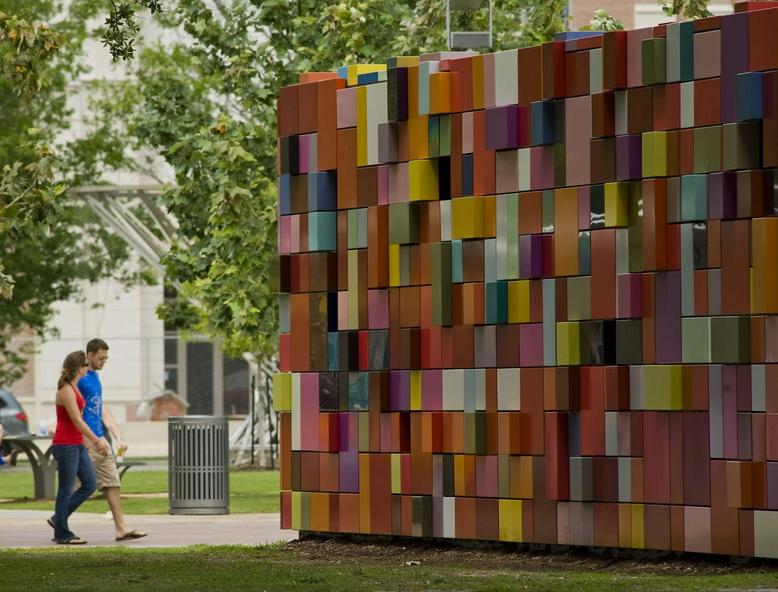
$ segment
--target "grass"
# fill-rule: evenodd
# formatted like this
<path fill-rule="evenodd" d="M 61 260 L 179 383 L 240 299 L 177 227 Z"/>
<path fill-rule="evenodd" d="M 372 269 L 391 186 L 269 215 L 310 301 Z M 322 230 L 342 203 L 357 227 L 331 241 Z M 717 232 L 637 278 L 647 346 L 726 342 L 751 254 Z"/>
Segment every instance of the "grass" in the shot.
<path fill-rule="evenodd" d="M 417 590 L 500 591 L 529 590 L 582 591 L 671 590 L 675 592 L 706 590 L 739 590 L 778 586 L 778 573 L 774 569 L 718 574 L 658 574 L 658 568 L 645 564 L 637 569 L 619 568 L 572 570 L 560 565 L 552 569 L 528 569 L 500 562 L 463 562 L 456 553 L 445 560 L 408 565 L 403 554 L 400 558 L 375 557 L 363 553 L 358 557 L 312 558 L 301 552 L 296 543 L 254 547 L 191 547 L 180 549 L 47 549 L 0 551 L 3 590 L 8 592 L 28 589 L 67 590 L 112 589 L 126 591 L 160 590 L 193 592 L 201 590 L 237 591 L 254 590 Z"/>
<path fill-rule="evenodd" d="M 232 471 L 230 475 L 230 513 L 262 513 L 279 511 L 279 473 L 275 471 Z M 143 471 L 132 469 L 126 473 L 122 481 L 122 506 L 126 514 L 168 514 L 168 496 L 149 498 L 127 497 L 123 494 L 167 493 L 168 487 L 168 471 Z M 53 501 L 31 499 L 33 488 L 32 471 L 2 471 L 0 475 L 0 500 L 12 500 L 0 502 L 0 509 L 50 510 L 53 508 Z M 83 504 L 79 511 L 86 512 L 103 513 L 107 511 L 107 502 L 99 497 L 94 497 Z"/>

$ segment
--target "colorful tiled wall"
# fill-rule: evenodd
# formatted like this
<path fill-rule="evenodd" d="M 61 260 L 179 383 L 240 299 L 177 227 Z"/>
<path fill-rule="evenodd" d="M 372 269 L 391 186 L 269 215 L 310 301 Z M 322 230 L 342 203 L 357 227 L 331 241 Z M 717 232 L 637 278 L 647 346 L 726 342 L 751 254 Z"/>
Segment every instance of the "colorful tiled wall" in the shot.
<path fill-rule="evenodd" d="M 274 406 L 281 416 L 281 526 L 301 530 L 655 549 L 752 556 L 778 556 L 778 12 L 777 3 L 743 3 L 729 16 L 607 34 L 570 33 L 541 46 L 484 55 L 451 53 L 392 58 L 387 64 L 347 66 L 334 73 L 303 73 L 298 84 L 281 89 L 278 100 L 280 373 L 274 377 Z"/>

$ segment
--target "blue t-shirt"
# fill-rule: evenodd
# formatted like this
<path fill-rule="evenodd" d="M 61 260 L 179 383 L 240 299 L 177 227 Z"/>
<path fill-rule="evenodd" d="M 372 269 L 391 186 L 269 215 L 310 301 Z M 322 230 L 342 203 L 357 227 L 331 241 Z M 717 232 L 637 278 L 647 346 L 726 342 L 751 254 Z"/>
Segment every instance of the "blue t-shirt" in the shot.
<path fill-rule="evenodd" d="M 78 387 L 86 402 L 82 415 L 85 422 L 97 437 L 104 437 L 102 421 L 102 386 L 97 372 L 89 370 L 87 374 L 79 380 Z"/>

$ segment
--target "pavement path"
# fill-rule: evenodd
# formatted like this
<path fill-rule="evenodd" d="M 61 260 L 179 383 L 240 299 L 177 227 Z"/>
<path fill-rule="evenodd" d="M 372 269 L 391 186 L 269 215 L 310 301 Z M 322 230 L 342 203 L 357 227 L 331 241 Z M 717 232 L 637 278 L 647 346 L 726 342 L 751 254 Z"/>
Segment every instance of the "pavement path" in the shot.
<path fill-rule="evenodd" d="M 297 531 L 281 530 L 279 514 L 239 514 L 211 516 L 153 515 L 132 515 L 127 517 L 130 527 L 150 533 L 147 537 L 128 542 L 117 543 L 112 521 L 99 514 L 77 512 L 70 518 L 70 528 L 79 536 L 87 540 L 90 546 L 179 547 L 197 544 L 220 545 L 253 545 L 297 539 Z M 62 547 L 52 542 L 53 531 L 45 521 L 52 513 L 45 511 L 23 510 L 0 510 L 0 548 Z"/>

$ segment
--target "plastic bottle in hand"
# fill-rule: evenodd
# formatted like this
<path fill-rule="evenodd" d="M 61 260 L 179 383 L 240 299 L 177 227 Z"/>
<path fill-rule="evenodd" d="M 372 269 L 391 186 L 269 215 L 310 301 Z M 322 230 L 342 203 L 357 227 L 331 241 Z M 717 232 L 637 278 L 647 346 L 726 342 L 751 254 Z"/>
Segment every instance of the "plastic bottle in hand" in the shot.
<path fill-rule="evenodd" d="M 38 431 L 38 435 L 40 436 L 44 436 L 44 437 L 48 435 L 48 429 L 47 422 L 42 418 L 39 423 Z"/>

